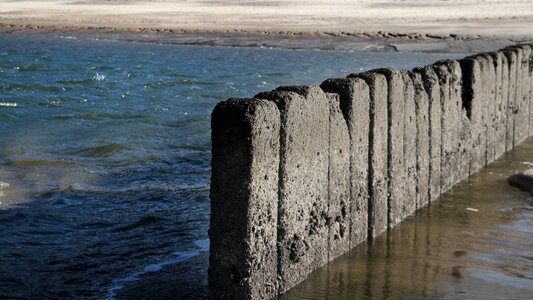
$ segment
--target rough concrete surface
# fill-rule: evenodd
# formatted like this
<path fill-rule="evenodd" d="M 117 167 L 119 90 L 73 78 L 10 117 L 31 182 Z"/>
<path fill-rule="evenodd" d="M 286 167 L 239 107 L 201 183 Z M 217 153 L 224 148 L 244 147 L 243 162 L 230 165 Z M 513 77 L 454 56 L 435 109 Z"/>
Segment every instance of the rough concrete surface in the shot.
<path fill-rule="evenodd" d="M 368 215 L 368 223 L 369 237 L 375 237 L 387 229 L 388 199 L 387 181 L 388 159 L 388 143 L 387 141 L 388 129 L 387 93 L 388 95 L 387 81 L 386 77 L 375 72 L 365 72 L 367 73 L 349 75 L 350 78 L 358 78 L 363 80 L 368 84 L 370 93 L 369 152 L 369 192 Z"/>
<path fill-rule="evenodd" d="M 350 138 L 350 219 L 350 246 L 353 247 L 367 239 L 368 235 L 368 205 L 369 197 L 368 193 L 369 141 L 370 95 L 369 88 L 364 80 L 357 78 L 338 78 L 336 79 L 328 79 L 321 84 L 321 88 L 328 93 L 334 93 L 339 95 L 340 107 L 347 122 Z"/>
<path fill-rule="evenodd" d="M 520 62 L 520 74 L 521 80 L 519 88 L 520 92 L 520 99 L 521 103 L 520 108 L 520 122 L 516 129 L 519 132 L 518 137 L 518 143 L 522 142 L 529 137 L 529 119 L 531 114 L 529 104 L 530 106 L 530 101 L 529 97 L 530 91 L 529 66 L 529 61 L 531 54 L 531 46 L 527 45 L 523 45 L 519 48 L 522 50 L 522 58 Z"/>
<path fill-rule="evenodd" d="M 280 172 L 278 220 L 278 273 L 280 277 L 279 288 L 282 292 L 302 281 L 308 274 L 328 261 L 329 222 L 328 199 L 329 117 L 330 113 L 329 100 L 319 87 L 280 87 L 275 92 L 258 94 L 255 98 L 264 98 L 274 101 L 278 106 L 281 117 L 280 144 Z"/>
<path fill-rule="evenodd" d="M 481 54 L 484 59 L 483 70 L 484 75 L 483 88 L 486 94 L 485 98 L 484 113 L 484 119 L 486 142 L 486 160 L 485 165 L 487 165 L 495 160 L 495 145 L 496 141 L 495 128 L 495 116 L 496 96 L 497 90 L 496 71 L 493 58 L 488 54 Z"/>
<path fill-rule="evenodd" d="M 498 51 L 501 57 L 502 61 L 502 109 L 502 113 L 504 116 L 504 120 L 501 122 L 504 123 L 505 139 L 503 147 L 504 151 L 505 152 L 509 151 L 509 141 L 512 137 L 512 126 L 509 125 L 513 122 L 513 117 L 509 112 L 511 111 L 510 106 L 512 102 L 510 98 L 509 99 L 510 94 L 509 90 L 510 86 L 509 79 L 509 61 L 506 54 L 502 51 Z"/>
<path fill-rule="evenodd" d="M 328 218 L 325 224 L 329 226 L 329 245 L 328 260 L 331 260 L 347 252 L 350 248 L 350 226 L 351 222 L 350 207 L 350 139 L 349 130 L 340 107 L 339 98 L 338 94 L 328 94 L 330 109 L 329 136 L 329 177 L 328 181 L 329 197 Z"/>
<path fill-rule="evenodd" d="M 507 126 L 506 151 L 509 151 L 513 149 L 515 145 L 514 144 L 515 139 L 514 134 L 514 129 L 516 110 L 516 87 L 517 77 L 516 79 L 517 71 L 517 53 L 507 48 L 503 50 L 503 52 L 507 59 L 508 75 L 508 103 L 507 122 Z"/>
<path fill-rule="evenodd" d="M 530 47 L 532 51 L 530 51 L 530 56 L 528 61 L 529 87 L 529 136 L 533 136 L 533 44 L 529 44 Z"/>
<path fill-rule="evenodd" d="M 463 77 L 463 79 L 465 86 L 463 90 L 464 100 L 468 102 L 470 119 L 469 126 L 471 136 L 469 165 L 469 174 L 473 174 L 485 165 L 486 157 L 486 141 L 484 119 L 484 107 L 485 91 L 483 90 L 482 77 L 482 63 L 487 62 L 481 57 L 469 57 L 460 61 Z"/>
<path fill-rule="evenodd" d="M 494 66 L 495 77 L 495 92 L 494 115 L 493 130 L 494 128 L 494 143 L 493 147 L 494 159 L 498 159 L 505 153 L 506 119 L 506 99 L 503 95 L 503 81 L 503 70 L 504 66 L 503 59 L 503 55 L 499 52 L 492 52 L 488 54 L 491 55 Z"/>
<path fill-rule="evenodd" d="M 531 136 L 533 135 L 533 44 L 529 44 L 530 48 L 531 48 L 530 55 L 528 61 L 528 65 L 529 85 L 529 128 L 528 135 Z"/>
<path fill-rule="evenodd" d="M 490 137 L 488 135 L 489 131 L 488 126 L 490 122 L 489 118 L 490 104 L 490 89 L 489 85 L 490 75 L 490 71 L 489 67 L 490 63 L 485 55 L 481 54 L 474 57 L 479 63 L 480 70 L 479 77 L 473 84 L 477 89 L 474 91 L 478 91 L 478 98 L 474 93 L 473 105 L 479 107 L 480 117 L 480 123 L 478 128 L 477 126 L 480 140 L 479 156 L 480 154 L 480 165 L 476 171 L 488 164 L 488 157 L 489 141 Z"/>
<path fill-rule="evenodd" d="M 524 83 L 526 79 L 525 77 L 526 67 L 524 56 L 527 55 L 526 48 L 521 46 L 518 46 L 513 48 L 517 55 L 516 72 L 516 110 L 514 126 L 514 143 L 515 147 L 522 142 L 528 137 L 529 106 L 526 100 L 525 91 L 525 87 Z"/>
<path fill-rule="evenodd" d="M 277 256 L 275 251 L 277 236 L 279 142 L 280 119 L 277 107 L 271 102 L 260 100 L 245 100 L 231 99 L 217 105 L 212 114 L 212 165 L 211 194 L 210 257 L 209 279 L 210 293 L 213 298 L 237 297 L 243 299 L 269 298 L 277 294 Z"/>
<path fill-rule="evenodd" d="M 406 177 L 406 183 L 404 186 L 405 192 L 404 190 L 405 196 L 402 202 L 400 216 L 401 214 L 402 219 L 414 213 L 416 209 L 417 189 L 417 136 L 415 93 L 414 85 L 409 72 L 403 70 L 402 75 L 404 83 L 404 97 L 405 101 L 404 126 L 404 165 Z"/>
<path fill-rule="evenodd" d="M 456 126 L 455 146 L 458 152 L 457 157 L 458 163 L 456 167 L 455 184 L 469 177 L 469 160 L 471 149 L 471 132 L 469 114 L 468 108 L 463 97 L 463 77 L 461 67 L 459 61 L 453 60 L 448 62 L 448 69 L 451 76 L 450 85 L 450 98 L 458 115 L 457 120 L 460 122 Z"/>
<path fill-rule="evenodd" d="M 429 118 L 428 116 L 429 110 L 428 96 L 424 87 L 421 74 L 412 72 L 411 75 L 413 82 L 415 92 L 414 97 L 416 116 L 416 156 L 417 160 L 416 167 L 416 205 L 417 209 L 426 206 L 429 201 Z"/>
<path fill-rule="evenodd" d="M 405 165 L 404 149 L 405 133 L 404 135 L 405 123 L 405 92 L 404 79 L 401 72 L 393 69 L 379 69 L 373 71 L 386 76 L 388 87 L 387 110 L 388 108 L 388 134 L 387 138 L 388 150 L 388 171 L 387 175 L 388 179 L 388 213 L 387 222 L 389 227 L 394 227 L 403 219 L 402 212 L 402 203 L 406 198 L 405 192 L 406 192 L 405 186 L 407 177 Z"/>
<path fill-rule="evenodd" d="M 430 202 L 437 199 L 440 195 L 441 191 L 441 147 L 442 143 L 441 130 L 441 114 L 440 89 L 438 77 L 431 66 L 426 66 L 426 67 L 415 69 L 415 72 L 420 73 L 423 81 L 426 92 L 428 96 L 429 137 L 429 200 Z"/>
<path fill-rule="evenodd" d="M 459 114 L 456 105 L 452 99 L 450 94 L 451 76 L 448 65 L 450 61 L 442 61 L 434 64 L 434 70 L 439 79 L 440 93 L 441 117 L 441 193 L 443 193 L 450 189 L 456 180 L 457 173 L 455 169 L 459 162 L 458 159 L 458 132 L 457 128 L 461 123 Z"/>

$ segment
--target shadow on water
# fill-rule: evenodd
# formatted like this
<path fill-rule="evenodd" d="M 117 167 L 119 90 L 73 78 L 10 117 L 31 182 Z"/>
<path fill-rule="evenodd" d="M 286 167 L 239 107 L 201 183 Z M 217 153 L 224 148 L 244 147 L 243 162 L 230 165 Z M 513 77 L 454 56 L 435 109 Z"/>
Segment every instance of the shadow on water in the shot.
<path fill-rule="evenodd" d="M 279 299 L 474 299 L 489 299 L 496 298 L 531 299 L 533 291 L 533 198 L 509 186 L 505 180 L 508 176 L 533 166 L 533 137 L 516 149 L 469 179 L 461 183 L 428 207 L 421 210 L 395 228 L 371 242 L 359 245 L 350 252 L 312 274 L 307 280 L 284 295 Z"/>

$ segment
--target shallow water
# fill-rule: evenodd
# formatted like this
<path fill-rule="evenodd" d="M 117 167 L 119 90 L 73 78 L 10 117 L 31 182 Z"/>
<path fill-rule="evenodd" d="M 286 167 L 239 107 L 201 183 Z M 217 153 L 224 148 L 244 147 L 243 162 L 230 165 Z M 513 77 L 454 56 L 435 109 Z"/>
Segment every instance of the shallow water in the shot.
<path fill-rule="evenodd" d="M 469 179 L 461 183 L 428 207 L 419 211 L 396 228 L 370 242 L 355 247 L 352 251 L 314 273 L 303 283 L 286 294 L 280 299 L 531 299 L 533 294 L 533 197 L 507 185 L 506 178 L 510 175 L 533 166 L 533 137 L 526 142 Z"/>
<path fill-rule="evenodd" d="M 210 145 L 210 113 L 216 103 L 230 97 L 249 97 L 258 92 L 289 84 L 316 84 L 329 77 L 341 76 L 375 67 L 409 68 L 430 63 L 438 59 L 462 55 L 302 51 L 163 45 L 53 37 L 0 34 L 0 297 L 43 298 L 107 298 L 161 295 L 177 298 L 198 298 L 206 295 L 209 207 Z"/>

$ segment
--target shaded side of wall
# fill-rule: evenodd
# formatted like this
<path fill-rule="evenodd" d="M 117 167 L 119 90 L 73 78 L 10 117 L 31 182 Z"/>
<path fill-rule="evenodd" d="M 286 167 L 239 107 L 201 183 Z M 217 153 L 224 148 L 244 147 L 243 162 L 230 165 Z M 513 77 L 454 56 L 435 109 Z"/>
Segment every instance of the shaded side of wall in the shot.
<path fill-rule="evenodd" d="M 379 69 L 325 81 L 319 86 L 301 86 L 283 87 L 256 95 L 253 99 L 231 99 L 218 104 L 212 114 L 212 155 L 210 251 L 209 284 L 211 298 L 262 299 L 275 297 L 305 280 L 310 273 L 364 241 L 373 238 L 398 224 L 419 209 L 429 204 L 456 184 L 495 160 L 533 134 L 533 69 L 531 45 L 516 45 L 496 52 L 473 55 L 458 61 L 448 60 L 410 71 Z"/>

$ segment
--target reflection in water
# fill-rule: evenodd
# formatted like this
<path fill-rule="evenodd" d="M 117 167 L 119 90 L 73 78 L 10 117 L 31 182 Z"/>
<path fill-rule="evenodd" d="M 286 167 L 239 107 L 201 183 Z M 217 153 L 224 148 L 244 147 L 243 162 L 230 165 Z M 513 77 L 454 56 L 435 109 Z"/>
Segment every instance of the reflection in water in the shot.
<path fill-rule="evenodd" d="M 533 158 L 533 138 L 468 180 L 461 183 L 427 208 L 421 210 L 392 230 L 371 242 L 360 245 L 347 254 L 314 273 L 304 282 L 279 298 L 286 299 L 424 299 L 430 298 L 461 299 L 486 299 L 497 298 L 530 299 L 533 294 L 533 198 L 507 185 L 506 179 L 509 175 L 529 168 Z"/>

